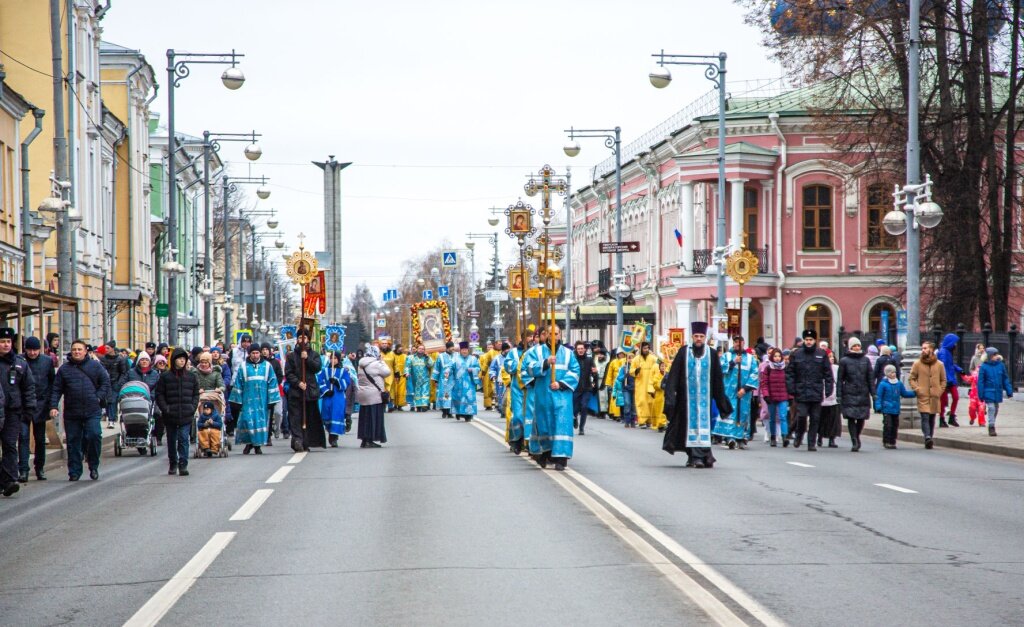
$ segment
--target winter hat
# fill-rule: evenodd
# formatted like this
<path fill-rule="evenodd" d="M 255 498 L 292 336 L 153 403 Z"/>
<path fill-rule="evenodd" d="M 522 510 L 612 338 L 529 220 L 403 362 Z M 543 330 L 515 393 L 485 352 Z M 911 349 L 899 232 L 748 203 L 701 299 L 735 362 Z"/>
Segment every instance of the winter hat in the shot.
<path fill-rule="evenodd" d="M 202 404 L 202 409 L 205 409 L 204 410 L 208 408 L 212 410 L 213 410 L 217 409 L 214 403 L 209 401 L 204 401 Z"/>
<path fill-rule="evenodd" d="M 39 339 L 35 337 L 29 337 L 25 339 L 24 348 L 26 350 L 41 350 L 42 347 Z"/>
<path fill-rule="evenodd" d="M 998 349 L 994 347 L 987 347 L 985 351 L 989 358 L 993 357 L 999 353 Z"/>
<path fill-rule="evenodd" d="M 141 362 L 143 360 L 148 360 L 152 362 L 152 359 L 148 353 L 144 351 L 138 355 L 136 360 L 137 362 Z"/>
<path fill-rule="evenodd" d="M 162 363 L 166 365 L 167 361 L 166 357 L 163 356 L 158 354 L 154 359 L 154 363 L 153 364 L 154 366 L 158 365 Z"/>
<path fill-rule="evenodd" d="M 854 346 L 860 347 L 862 344 L 860 339 L 856 337 L 851 337 L 848 341 L 848 350 L 852 350 Z"/>
<path fill-rule="evenodd" d="M 892 352 L 890 347 L 886 345 L 882 345 L 880 350 L 882 355 L 891 355 L 891 351 Z"/>
<path fill-rule="evenodd" d="M 887 377 L 891 375 L 895 375 L 896 373 L 896 368 L 893 364 L 889 364 L 884 367 L 884 372 Z"/>
<path fill-rule="evenodd" d="M 878 349 L 876 345 L 870 345 L 867 350 L 867 354 L 875 356 L 877 356 L 879 353 Z"/>

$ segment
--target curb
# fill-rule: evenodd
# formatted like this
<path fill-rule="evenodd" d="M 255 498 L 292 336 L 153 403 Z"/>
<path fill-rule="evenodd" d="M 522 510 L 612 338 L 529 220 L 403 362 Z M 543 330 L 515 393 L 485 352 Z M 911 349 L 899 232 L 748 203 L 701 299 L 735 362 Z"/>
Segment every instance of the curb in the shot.
<path fill-rule="evenodd" d="M 44 466 L 44 471 L 48 473 L 57 469 L 65 467 L 67 455 L 66 447 L 63 442 L 61 449 L 47 449 L 47 460 Z M 117 431 L 115 430 L 107 430 L 104 422 L 100 457 L 113 456 L 114 443 Z"/>
<path fill-rule="evenodd" d="M 937 447 L 970 451 L 1017 458 L 1024 458 L 1024 449 L 950 438 L 939 436 L 935 436 L 933 441 Z M 920 433 L 906 432 L 901 431 L 897 437 L 901 441 L 924 445 L 924 437 Z M 882 430 L 877 428 L 865 427 L 862 434 L 881 438 Z"/>

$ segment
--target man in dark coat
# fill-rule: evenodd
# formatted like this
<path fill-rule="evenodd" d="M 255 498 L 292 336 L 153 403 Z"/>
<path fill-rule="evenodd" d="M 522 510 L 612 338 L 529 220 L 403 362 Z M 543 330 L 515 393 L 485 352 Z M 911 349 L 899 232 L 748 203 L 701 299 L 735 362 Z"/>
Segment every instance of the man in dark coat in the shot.
<path fill-rule="evenodd" d="M 588 406 L 595 387 L 596 368 L 592 357 L 587 355 L 587 343 L 578 340 L 575 345 L 574 357 L 579 364 L 580 370 L 579 382 L 573 393 L 574 426 L 579 429 L 579 435 L 585 435 L 585 426 L 589 411 Z"/>
<path fill-rule="evenodd" d="M 805 432 L 807 436 L 808 451 L 816 451 L 817 436 L 820 419 L 822 402 L 825 397 L 831 396 L 834 389 L 834 379 L 830 361 L 825 351 L 818 347 L 817 334 L 813 329 L 808 329 L 803 332 L 803 341 L 802 346 L 793 350 L 786 371 L 787 390 L 794 399 L 796 406 L 795 447 L 800 447 Z M 794 435 L 794 428 L 789 432 Z"/>
<path fill-rule="evenodd" d="M 67 443 L 69 481 L 77 481 L 82 473 L 83 452 L 89 465 L 91 478 L 97 481 L 102 437 L 100 423 L 104 405 L 111 396 L 109 376 L 101 364 L 88 356 L 87 346 L 83 340 L 74 340 L 71 345 L 69 357 L 58 370 L 54 382 L 49 404 L 51 418 L 56 419 L 61 398 L 65 400 L 63 414 Z"/>
<path fill-rule="evenodd" d="M 51 357 L 42 353 L 42 344 L 38 338 L 30 337 L 25 340 L 25 359 L 33 376 L 35 386 L 36 408 L 31 420 L 27 420 L 22 423 L 19 445 L 19 482 L 24 483 L 28 481 L 30 435 L 35 454 L 34 461 L 35 474 L 38 480 L 46 480 L 44 469 L 46 458 L 46 422 L 49 418 L 49 401 L 56 372 Z"/>
<path fill-rule="evenodd" d="M 36 402 L 36 392 L 32 373 L 25 359 L 16 353 L 14 346 L 16 334 L 12 328 L 0 328 L 0 383 L 4 398 L 4 422 L 0 430 L 0 447 L 2 447 L 2 465 L 0 465 L 0 489 L 5 497 L 10 496 L 19 490 L 18 445 L 23 422 L 31 422 L 34 417 Z"/>
<path fill-rule="evenodd" d="M 167 447 L 169 463 L 168 475 L 188 476 L 189 449 L 192 423 L 195 419 L 200 397 L 199 381 L 189 366 L 189 354 L 182 348 L 178 347 L 173 351 L 169 370 L 162 374 L 156 385 L 156 403 L 160 410 L 167 432 Z"/>
<path fill-rule="evenodd" d="M 728 416 L 734 410 L 725 392 L 720 361 L 717 354 L 705 344 L 708 325 L 703 322 L 692 322 L 691 327 L 691 345 L 682 349 L 676 354 L 670 369 L 664 378 L 665 402 L 665 413 L 669 421 L 663 442 L 663 450 L 674 455 L 677 450 L 684 450 L 688 456 L 687 467 L 712 468 L 715 460 L 711 450 L 711 402 L 715 403 L 721 415 Z"/>
<path fill-rule="evenodd" d="M 110 340 L 103 348 L 104 352 L 101 358 L 100 362 L 109 375 L 111 392 L 106 404 L 107 428 L 113 428 L 117 413 L 117 399 L 121 388 L 127 380 L 129 369 L 127 361 L 116 349 L 116 341 Z"/>
<path fill-rule="evenodd" d="M 318 400 L 320 392 L 316 377 L 322 366 L 320 355 L 310 347 L 310 332 L 304 328 L 298 331 L 296 347 L 286 356 L 285 377 L 288 384 L 287 400 L 292 438 L 291 445 L 294 451 L 308 451 L 312 447 L 327 448 L 327 441 L 319 409 Z"/>

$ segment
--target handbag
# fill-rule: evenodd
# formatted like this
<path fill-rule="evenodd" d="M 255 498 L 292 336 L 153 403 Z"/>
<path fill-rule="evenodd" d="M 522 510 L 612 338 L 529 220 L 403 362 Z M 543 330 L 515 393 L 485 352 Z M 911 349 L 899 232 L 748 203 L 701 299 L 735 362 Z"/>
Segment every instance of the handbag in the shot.
<path fill-rule="evenodd" d="M 372 376 L 371 377 L 366 370 L 364 366 L 363 369 L 364 373 L 369 381 L 378 392 L 380 392 L 383 404 L 388 405 L 390 404 L 390 393 L 387 391 L 381 389 L 376 383 Z"/>

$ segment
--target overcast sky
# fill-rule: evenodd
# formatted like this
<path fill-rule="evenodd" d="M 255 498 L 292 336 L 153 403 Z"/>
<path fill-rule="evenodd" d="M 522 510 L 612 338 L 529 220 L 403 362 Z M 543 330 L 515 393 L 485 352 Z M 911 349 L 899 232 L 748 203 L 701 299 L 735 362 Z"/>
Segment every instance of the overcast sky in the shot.
<path fill-rule="evenodd" d="M 279 210 L 289 249 L 297 245 L 298 232 L 307 234 L 307 246 L 319 250 L 323 244 L 322 172 L 309 162 L 333 156 L 355 164 L 342 172 L 343 267 L 346 299 L 357 282 L 366 282 L 377 297 L 401 275 L 402 261 L 447 239 L 462 248 L 467 232 L 488 232 L 489 208 L 506 206 L 521 197 L 526 175 L 549 163 L 562 173 L 569 165 L 579 177 L 610 154 L 598 140 L 583 140 L 581 154 L 570 161 L 562 152 L 565 128 L 622 127 L 624 144 L 645 132 L 712 88 L 699 68 L 673 68 L 674 83 L 658 91 L 647 82 L 654 52 L 705 54 L 728 53 L 729 82 L 779 77 L 780 71 L 759 45 L 760 34 L 744 24 L 740 10 L 727 0 L 578 0 L 557 2 L 519 1 L 392 0 L 388 2 L 289 0 L 177 0 L 172 4 L 150 0 L 116 1 L 103 22 L 105 40 L 142 51 L 158 74 L 161 90 L 153 110 L 166 111 L 166 48 L 206 53 L 238 50 L 246 55 L 241 66 L 248 78 L 242 90 L 228 92 L 218 80 L 222 68 L 197 66 L 175 93 L 178 131 L 199 136 L 203 132 L 262 132 L 263 158 L 250 167 L 241 154 L 241 144 L 225 144 L 220 154 L 232 163 L 232 175 L 270 176 L 273 196 L 261 205 Z M 513 241 L 501 234 L 503 259 L 512 260 Z M 487 256 L 478 253 L 477 272 L 482 275 Z"/>

